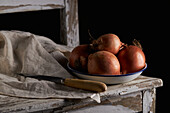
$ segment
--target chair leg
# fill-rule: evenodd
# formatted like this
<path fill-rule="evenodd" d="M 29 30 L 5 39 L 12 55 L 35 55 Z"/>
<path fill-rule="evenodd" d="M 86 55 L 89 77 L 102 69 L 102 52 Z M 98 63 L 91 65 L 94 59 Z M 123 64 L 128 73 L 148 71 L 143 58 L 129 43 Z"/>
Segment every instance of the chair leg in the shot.
<path fill-rule="evenodd" d="M 156 95 L 156 90 L 154 87 L 153 89 L 145 90 L 143 92 L 143 113 L 155 113 L 155 109 Z"/>

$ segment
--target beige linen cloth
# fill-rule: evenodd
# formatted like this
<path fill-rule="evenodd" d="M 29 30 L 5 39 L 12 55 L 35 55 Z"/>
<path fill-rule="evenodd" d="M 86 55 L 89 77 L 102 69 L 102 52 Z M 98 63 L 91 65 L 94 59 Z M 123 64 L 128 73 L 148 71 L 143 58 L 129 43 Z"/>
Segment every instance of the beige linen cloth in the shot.
<path fill-rule="evenodd" d="M 42 36 L 38 36 L 28 32 L 16 31 L 0 31 L 0 94 L 3 95 L 20 97 L 29 98 L 66 98 L 77 99 L 90 98 L 96 99 L 99 103 L 100 99 L 99 94 L 97 94 L 83 90 L 73 88 L 47 81 L 42 80 L 40 81 L 32 78 L 28 78 L 22 77 L 16 74 L 17 73 L 25 73 L 38 75 L 37 74 L 52 76 L 56 76 L 66 78 L 68 78 L 73 77 L 67 71 L 64 67 L 66 66 L 67 60 L 65 56 L 64 56 L 62 52 L 66 52 L 70 50 L 66 47 L 55 43 L 51 40 L 47 38 Z"/>

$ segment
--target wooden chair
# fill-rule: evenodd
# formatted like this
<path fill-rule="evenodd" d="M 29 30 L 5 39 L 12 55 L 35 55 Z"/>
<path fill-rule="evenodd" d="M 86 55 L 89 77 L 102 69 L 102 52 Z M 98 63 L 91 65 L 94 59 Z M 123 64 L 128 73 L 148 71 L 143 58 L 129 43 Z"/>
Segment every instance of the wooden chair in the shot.
<path fill-rule="evenodd" d="M 64 44 L 71 47 L 75 47 L 75 46 L 79 45 L 79 29 L 78 12 L 78 1 L 76 0 L 0 0 L 0 13 L 11 13 L 20 12 L 33 11 L 44 10 L 55 9 L 59 9 L 60 11 L 60 36 L 60 41 Z"/>

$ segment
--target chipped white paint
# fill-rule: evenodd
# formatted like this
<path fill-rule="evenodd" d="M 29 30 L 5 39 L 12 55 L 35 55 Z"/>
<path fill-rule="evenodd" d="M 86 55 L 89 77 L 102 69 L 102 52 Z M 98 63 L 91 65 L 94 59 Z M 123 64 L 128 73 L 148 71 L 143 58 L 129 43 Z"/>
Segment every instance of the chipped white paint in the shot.
<path fill-rule="evenodd" d="M 22 112 L 20 113 L 27 112 L 32 112 L 45 110 L 51 108 L 51 109 L 54 108 L 61 106 L 63 106 L 64 102 L 64 99 L 26 99 L 22 98 L 10 97 L 2 97 L 1 95 L 0 100 L 0 113 L 6 112 L 4 113 L 15 112 L 19 113 Z"/>
<path fill-rule="evenodd" d="M 108 90 L 107 91 L 100 94 L 101 96 L 104 95 L 115 95 L 115 96 L 119 95 L 123 95 L 131 93 L 138 91 L 140 91 L 153 88 L 154 86 L 154 88 L 159 87 L 163 85 L 163 83 L 161 79 L 154 78 L 142 76 L 139 76 L 138 78 L 130 82 L 122 84 L 115 85 L 108 87 Z"/>
<path fill-rule="evenodd" d="M 31 5 L 45 5 L 50 4 L 59 5 L 63 5 L 64 4 L 64 0 L 0 0 L 0 6 L 13 6 L 26 5 L 30 4 Z"/>
<path fill-rule="evenodd" d="M 142 94 L 139 92 L 135 92 L 127 95 L 122 95 L 121 98 L 116 98 L 107 100 L 110 101 L 112 103 L 119 101 L 124 98 L 133 97 L 140 96 L 142 100 Z"/>
<path fill-rule="evenodd" d="M 122 109 L 126 110 L 139 111 L 144 110 L 144 113 L 152 112 L 154 113 L 155 105 L 155 88 L 158 87 L 162 86 L 163 84 L 161 79 L 148 77 L 140 76 L 140 77 L 131 82 L 128 83 L 115 85 L 109 86 L 107 91 L 102 93 L 100 93 L 101 99 L 101 104 L 108 104 L 113 105 L 114 108 L 118 110 L 120 107 L 121 111 Z M 18 98 L 14 97 L 0 96 L 0 112 L 18 112 L 16 113 L 23 112 L 33 112 L 45 110 L 53 111 L 54 110 L 57 112 L 67 112 L 71 110 L 77 110 L 84 107 L 96 106 L 99 105 L 96 101 L 94 101 L 90 98 L 82 100 L 77 100 L 71 99 L 73 100 L 65 99 L 28 99 Z"/>
<path fill-rule="evenodd" d="M 73 47 L 75 47 L 79 45 L 79 26 L 78 11 L 78 0 L 65 0 L 65 8 L 60 12 L 61 14 L 60 21 L 61 19 L 61 37 L 60 37 L 62 42 L 68 46 Z"/>
<path fill-rule="evenodd" d="M 27 5 L 29 6 L 21 6 L 14 8 L 9 8 L 2 10 L 0 10 L 0 13 L 6 13 L 19 12 L 33 11 L 42 10 L 46 10 L 58 8 L 63 6 L 55 6 L 57 7 L 48 5 L 42 6 L 35 6 L 29 5 L 31 6 Z"/>
<path fill-rule="evenodd" d="M 44 10 L 50 9 L 63 8 L 65 7 L 64 2 L 64 0 L 0 0 L 0 13 L 7 13 L 20 12 L 29 11 Z"/>
<path fill-rule="evenodd" d="M 100 105 L 91 107 L 82 108 L 78 110 L 69 111 L 68 113 L 134 113 L 136 112 L 132 110 L 127 107 L 125 107 L 121 105 L 114 106 L 110 105 Z"/>
<path fill-rule="evenodd" d="M 30 11 L 41 10 L 42 8 L 42 6 L 26 6 L 22 7 L 12 8 L 6 9 L 1 11 L 1 13 L 12 12 L 18 12 L 22 11 L 22 12 L 26 11 Z"/>
<path fill-rule="evenodd" d="M 60 14 L 61 28 L 60 35 L 61 33 L 60 39 L 62 43 L 70 47 L 75 47 L 79 45 L 79 29 L 78 12 L 78 0 L 0 0 L 0 13 L 12 13 L 17 12 L 34 11 L 42 10 L 55 9 L 60 9 Z"/>
<path fill-rule="evenodd" d="M 111 105 L 116 106 L 117 105 L 121 105 L 130 109 L 136 112 L 142 111 L 142 93 L 140 92 L 135 92 L 130 94 L 119 96 L 113 97 L 108 99 L 108 101 L 109 101 Z"/>
<path fill-rule="evenodd" d="M 154 88 L 152 89 L 143 91 L 143 113 L 155 113 L 155 105 L 156 93 L 156 89 Z"/>

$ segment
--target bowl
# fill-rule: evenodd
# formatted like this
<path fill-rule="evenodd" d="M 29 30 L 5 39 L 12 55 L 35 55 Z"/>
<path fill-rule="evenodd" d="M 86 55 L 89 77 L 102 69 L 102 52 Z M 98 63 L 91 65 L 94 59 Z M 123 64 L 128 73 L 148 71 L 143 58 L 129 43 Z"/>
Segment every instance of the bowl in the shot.
<path fill-rule="evenodd" d="M 70 71 L 79 78 L 91 80 L 103 82 L 109 85 L 110 83 L 110 85 L 113 84 L 118 84 L 128 82 L 133 80 L 142 74 L 143 71 L 147 68 L 147 64 L 145 64 L 145 67 L 141 70 L 137 72 L 125 74 L 117 75 L 104 75 L 94 74 L 90 74 L 83 72 L 78 71 L 74 69 L 69 66 L 69 62 L 67 65 L 67 66 Z"/>

